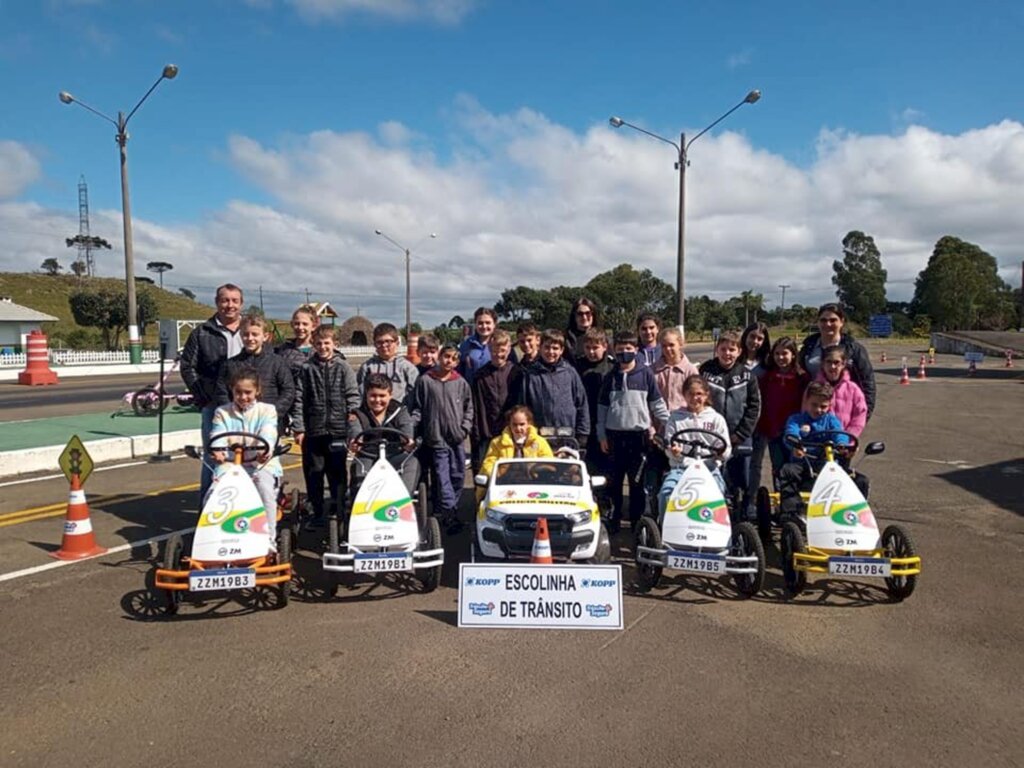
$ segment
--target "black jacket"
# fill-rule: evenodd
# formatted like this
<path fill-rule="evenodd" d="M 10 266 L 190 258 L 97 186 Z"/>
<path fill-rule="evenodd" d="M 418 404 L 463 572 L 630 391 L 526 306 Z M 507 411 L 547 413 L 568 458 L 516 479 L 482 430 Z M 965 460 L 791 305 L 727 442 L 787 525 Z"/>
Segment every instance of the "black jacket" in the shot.
<path fill-rule="evenodd" d="M 577 360 L 577 370 L 583 383 L 587 398 L 591 425 L 594 425 L 596 436 L 597 413 L 598 401 L 603 382 L 607 374 L 615 368 L 616 364 L 613 357 L 606 354 L 605 358 L 595 363 L 588 360 L 585 356 Z"/>
<path fill-rule="evenodd" d="M 700 365 L 699 372 L 708 384 L 711 391 L 711 403 L 713 408 L 724 417 L 730 436 L 735 438 L 735 443 L 743 442 L 752 435 L 760 414 L 760 394 L 756 375 L 748 368 L 741 356 L 730 369 L 726 369 L 714 358 Z"/>
<path fill-rule="evenodd" d="M 864 394 L 867 406 L 867 415 L 869 420 L 873 412 L 876 400 L 876 386 L 872 363 L 865 347 L 848 334 L 841 334 L 838 346 L 842 346 L 846 350 L 847 366 L 852 380 L 861 387 Z M 821 333 L 815 333 L 808 336 L 801 346 L 798 357 L 801 367 L 810 372 L 807 366 L 807 358 L 817 349 L 820 359 Z M 811 376 L 812 380 L 817 371 Z"/>
<path fill-rule="evenodd" d="M 279 433 L 283 430 L 294 401 L 296 388 L 293 375 L 286 361 L 265 347 L 258 356 L 244 349 L 239 355 L 226 361 L 221 367 L 215 394 L 216 403 L 221 406 L 231 401 L 232 397 L 229 387 L 230 380 L 235 373 L 247 368 L 255 369 L 259 379 L 261 392 L 260 401 L 274 405 L 277 409 L 279 418 Z"/>
<path fill-rule="evenodd" d="M 369 411 L 364 403 L 354 412 L 357 418 L 359 434 L 368 429 L 385 427 L 395 429 L 410 439 L 414 438 L 414 426 L 412 418 L 408 410 L 399 401 L 391 400 L 381 420 L 377 420 Z M 386 438 L 364 438 L 363 453 L 376 457 L 379 451 L 379 445 L 383 440 L 386 444 L 388 457 L 400 453 L 395 440 Z"/>
<path fill-rule="evenodd" d="M 202 408 L 216 402 L 216 388 L 221 365 L 227 358 L 227 341 L 215 316 L 193 330 L 189 336 L 182 351 L 180 371 L 183 381 L 195 398 L 195 406 Z"/>
<path fill-rule="evenodd" d="M 298 379 L 295 400 L 292 409 L 292 432 L 305 433 L 309 436 L 347 437 L 350 433 L 348 415 L 356 410 L 361 402 L 354 372 L 348 364 L 338 353 L 326 362 L 316 355 L 303 365 Z"/>
<path fill-rule="evenodd" d="M 473 426 L 473 437 L 479 441 L 488 441 L 493 437 L 501 433 L 506 424 L 506 413 L 514 404 L 521 368 L 510 360 L 501 369 L 497 368 L 492 360 L 487 363 L 478 370 L 471 386 L 472 391 L 474 415 Z"/>
<path fill-rule="evenodd" d="M 284 360 L 291 370 L 295 379 L 297 379 L 302 367 L 316 353 L 313 351 L 304 352 L 295 345 L 294 338 L 281 343 L 273 351 Z"/>

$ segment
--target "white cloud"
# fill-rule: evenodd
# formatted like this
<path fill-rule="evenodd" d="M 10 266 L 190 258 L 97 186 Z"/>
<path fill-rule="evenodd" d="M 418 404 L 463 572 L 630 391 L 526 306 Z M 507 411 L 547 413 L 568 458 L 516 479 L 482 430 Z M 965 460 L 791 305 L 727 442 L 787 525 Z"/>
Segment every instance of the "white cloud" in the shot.
<path fill-rule="evenodd" d="M 328 19 L 337 20 L 352 15 L 376 15 L 399 21 L 413 21 L 423 19 L 446 25 L 458 24 L 476 6 L 476 0 L 287 0 L 306 18 L 312 20 Z"/>
<path fill-rule="evenodd" d="M 30 150 L 20 143 L 12 141 L 0 141 L 0 200 L 17 196 L 30 184 L 40 176 L 40 165 Z"/>
<path fill-rule="evenodd" d="M 726 65 L 728 69 L 735 69 L 750 64 L 753 54 L 752 50 L 748 48 L 731 54 L 726 58 Z"/>
<path fill-rule="evenodd" d="M 450 116 L 456 149 L 443 161 L 404 124 L 385 123 L 374 134 L 321 131 L 266 145 L 241 135 L 228 139 L 228 161 L 270 201 L 262 206 L 239 200 L 186 227 L 167 227 L 135 220 L 137 262 L 164 260 L 176 265 L 165 282 L 208 290 L 227 279 L 253 290 L 262 283 L 273 311 L 283 315 L 310 290 L 314 297 L 328 299 L 346 315 L 358 308 L 376 320 L 402 321 L 404 312 L 403 253 L 373 233 L 377 227 L 412 250 L 414 315 L 428 326 L 495 300 L 503 289 L 521 284 L 539 287 L 580 284 L 623 261 L 650 270 L 672 284 L 675 278 L 678 177 L 672 149 L 638 133 L 596 125 L 579 134 L 530 109 L 494 115 L 469 98 L 460 98 Z M 776 299 L 778 282 L 787 282 L 789 302 L 816 303 L 832 296 L 831 264 L 847 231 L 857 228 L 875 236 L 891 279 L 890 297 L 908 298 L 937 238 L 950 233 L 979 244 L 999 259 L 1008 280 L 1016 275 L 1024 250 L 1024 124 L 1006 121 L 953 136 L 914 126 L 898 136 L 865 136 L 823 130 L 812 165 L 801 168 L 731 132 L 707 135 L 691 147 L 687 179 L 687 292 L 726 296 L 751 288 Z M 35 269 L 47 255 L 68 260 L 62 237 L 78 228 L 72 215 L 45 211 L 29 203 L 0 203 L 0 230 L 54 233 L 54 238 L 14 237 L 13 259 L 0 256 L 0 269 Z M 119 214 L 103 211 L 92 230 L 119 245 Z M 118 274 L 116 252 L 101 266 L 103 274 Z"/>

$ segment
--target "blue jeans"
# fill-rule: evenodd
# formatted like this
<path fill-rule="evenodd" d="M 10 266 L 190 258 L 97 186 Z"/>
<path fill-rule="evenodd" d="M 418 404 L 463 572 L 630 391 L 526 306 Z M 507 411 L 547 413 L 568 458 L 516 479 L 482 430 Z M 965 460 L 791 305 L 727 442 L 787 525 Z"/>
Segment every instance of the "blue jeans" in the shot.
<path fill-rule="evenodd" d="M 214 403 L 201 408 L 201 436 L 204 453 L 209 451 L 210 438 L 213 416 L 217 406 Z M 209 465 L 209 457 L 204 455 L 204 459 L 201 463 L 201 473 L 199 495 L 201 509 L 212 482 L 213 472 Z"/>
<path fill-rule="evenodd" d="M 434 515 L 443 519 L 457 517 L 458 505 L 465 481 L 465 452 L 463 444 L 430 448 L 432 455 L 432 463 L 436 481 L 434 487 Z"/>
<path fill-rule="evenodd" d="M 677 467 L 671 469 L 666 475 L 658 493 L 659 509 L 659 513 L 663 513 L 666 507 L 669 498 L 684 472 L 684 467 Z M 720 491 L 724 494 L 725 490 L 725 482 L 717 463 L 712 460 L 707 460 L 705 463 L 719 487 Z"/>

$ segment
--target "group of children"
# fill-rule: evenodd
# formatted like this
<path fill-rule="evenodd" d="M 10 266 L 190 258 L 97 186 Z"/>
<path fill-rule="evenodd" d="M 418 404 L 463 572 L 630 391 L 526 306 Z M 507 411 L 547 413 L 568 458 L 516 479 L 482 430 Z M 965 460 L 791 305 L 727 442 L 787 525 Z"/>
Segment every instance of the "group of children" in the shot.
<path fill-rule="evenodd" d="M 360 433 L 374 427 L 392 427 L 403 435 L 399 451 L 388 454 L 412 492 L 422 468 L 432 473 L 435 512 L 452 532 L 461 527 L 456 513 L 468 463 L 485 473 L 498 457 L 550 455 L 550 448 L 533 425 L 570 428 L 585 451 L 591 473 L 608 476 L 611 532 L 618 530 L 626 513 L 634 523 L 647 507 L 640 463 L 667 471 L 659 495 L 663 505 L 682 473 L 682 449 L 668 440 L 678 429 L 699 428 L 719 435 L 724 476 L 713 466 L 717 479 L 749 516 L 766 452 L 788 505 L 792 505 L 792 489 L 807 480 L 783 440 L 795 428 L 802 435 L 828 427 L 859 435 L 869 416 L 864 394 L 847 372 L 847 351 L 841 344 L 817 350 L 818 379 L 814 383 L 800 365 L 797 343 L 787 336 L 771 344 L 766 326 L 755 322 L 741 334 L 727 330 L 717 337 L 713 358 L 696 367 L 686 356 L 684 337 L 678 328 L 659 329 L 656 316 L 640 316 L 636 331 L 617 331 L 611 343 L 598 324 L 594 302 L 577 300 L 566 332 L 521 323 L 514 339 L 498 325 L 494 311 L 483 306 L 474 313 L 474 332 L 458 347 L 428 334 L 419 337 L 417 366 L 399 354 L 399 329 L 385 322 L 373 329 L 375 354 L 354 371 L 338 350 L 334 328 L 318 325 L 311 311 L 301 307 L 291 318 L 295 338 L 270 351 L 270 328 L 262 316 L 246 316 L 242 321 L 243 352 L 222 367 L 212 439 L 230 427 L 250 426 L 272 445 L 289 428 L 301 448 L 306 487 L 315 519 L 324 517 L 324 480 L 330 501 L 337 504 L 347 491 L 346 451 L 367 451 Z M 258 485 L 268 512 L 275 508 L 280 464 L 269 470 L 275 482 Z M 664 449 L 652 449 L 653 436 L 664 435 Z M 629 507 L 624 510 L 623 483 L 629 483 Z M 751 451 L 734 452 L 739 445 L 751 445 Z"/>

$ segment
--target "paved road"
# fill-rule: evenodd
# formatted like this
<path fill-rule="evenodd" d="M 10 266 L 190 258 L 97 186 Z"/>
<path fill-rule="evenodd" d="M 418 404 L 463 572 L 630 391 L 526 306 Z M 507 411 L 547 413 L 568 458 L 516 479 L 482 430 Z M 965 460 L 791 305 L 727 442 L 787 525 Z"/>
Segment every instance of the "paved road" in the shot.
<path fill-rule="evenodd" d="M 154 385 L 158 378 L 158 374 L 132 374 L 117 376 L 103 376 L 63 379 L 55 386 L 26 386 L 11 382 L 0 382 L 0 422 L 30 418 L 42 418 L 94 412 L 108 408 L 112 412 L 120 406 L 123 395 L 127 392 Z M 173 374 L 171 391 L 185 390 L 177 374 Z"/>
<path fill-rule="evenodd" d="M 350 582 L 332 602 L 323 595 L 321 573 L 308 536 L 296 565 L 301 589 L 286 611 L 256 612 L 250 604 L 218 601 L 184 607 L 177 620 L 154 619 L 145 583 L 156 548 L 148 544 L 90 561 L 0 582 L 0 719 L 0 761 L 4 766 L 217 764 L 222 765 L 725 765 L 1019 765 L 1024 746 L 1019 680 L 1024 632 L 1017 573 L 1024 549 L 1023 455 L 1020 374 L 968 379 L 956 368 L 901 388 L 892 366 L 879 373 L 880 405 L 866 438 L 886 440 L 889 451 L 864 463 L 873 480 L 873 506 L 883 522 L 902 521 L 917 541 L 926 569 L 916 593 L 905 604 L 889 605 L 878 586 L 814 578 L 804 596 L 787 603 L 774 564 L 764 594 L 751 601 L 737 601 L 726 584 L 698 579 L 677 580 L 646 596 L 626 596 L 626 632 L 471 631 L 455 629 L 457 560 L 468 557 L 468 535 L 449 540 L 443 587 L 431 595 L 408 593 L 400 582 Z M 164 467 L 138 466 L 95 473 L 88 483 L 99 540 L 109 547 L 188 526 L 194 521 L 195 462 L 181 458 Z M 0 572 L 49 563 L 46 552 L 60 540 L 59 508 L 67 486 L 52 480 L 0 487 Z M 626 563 L 628 534 L 620 535 L 615 552 Z"/>

